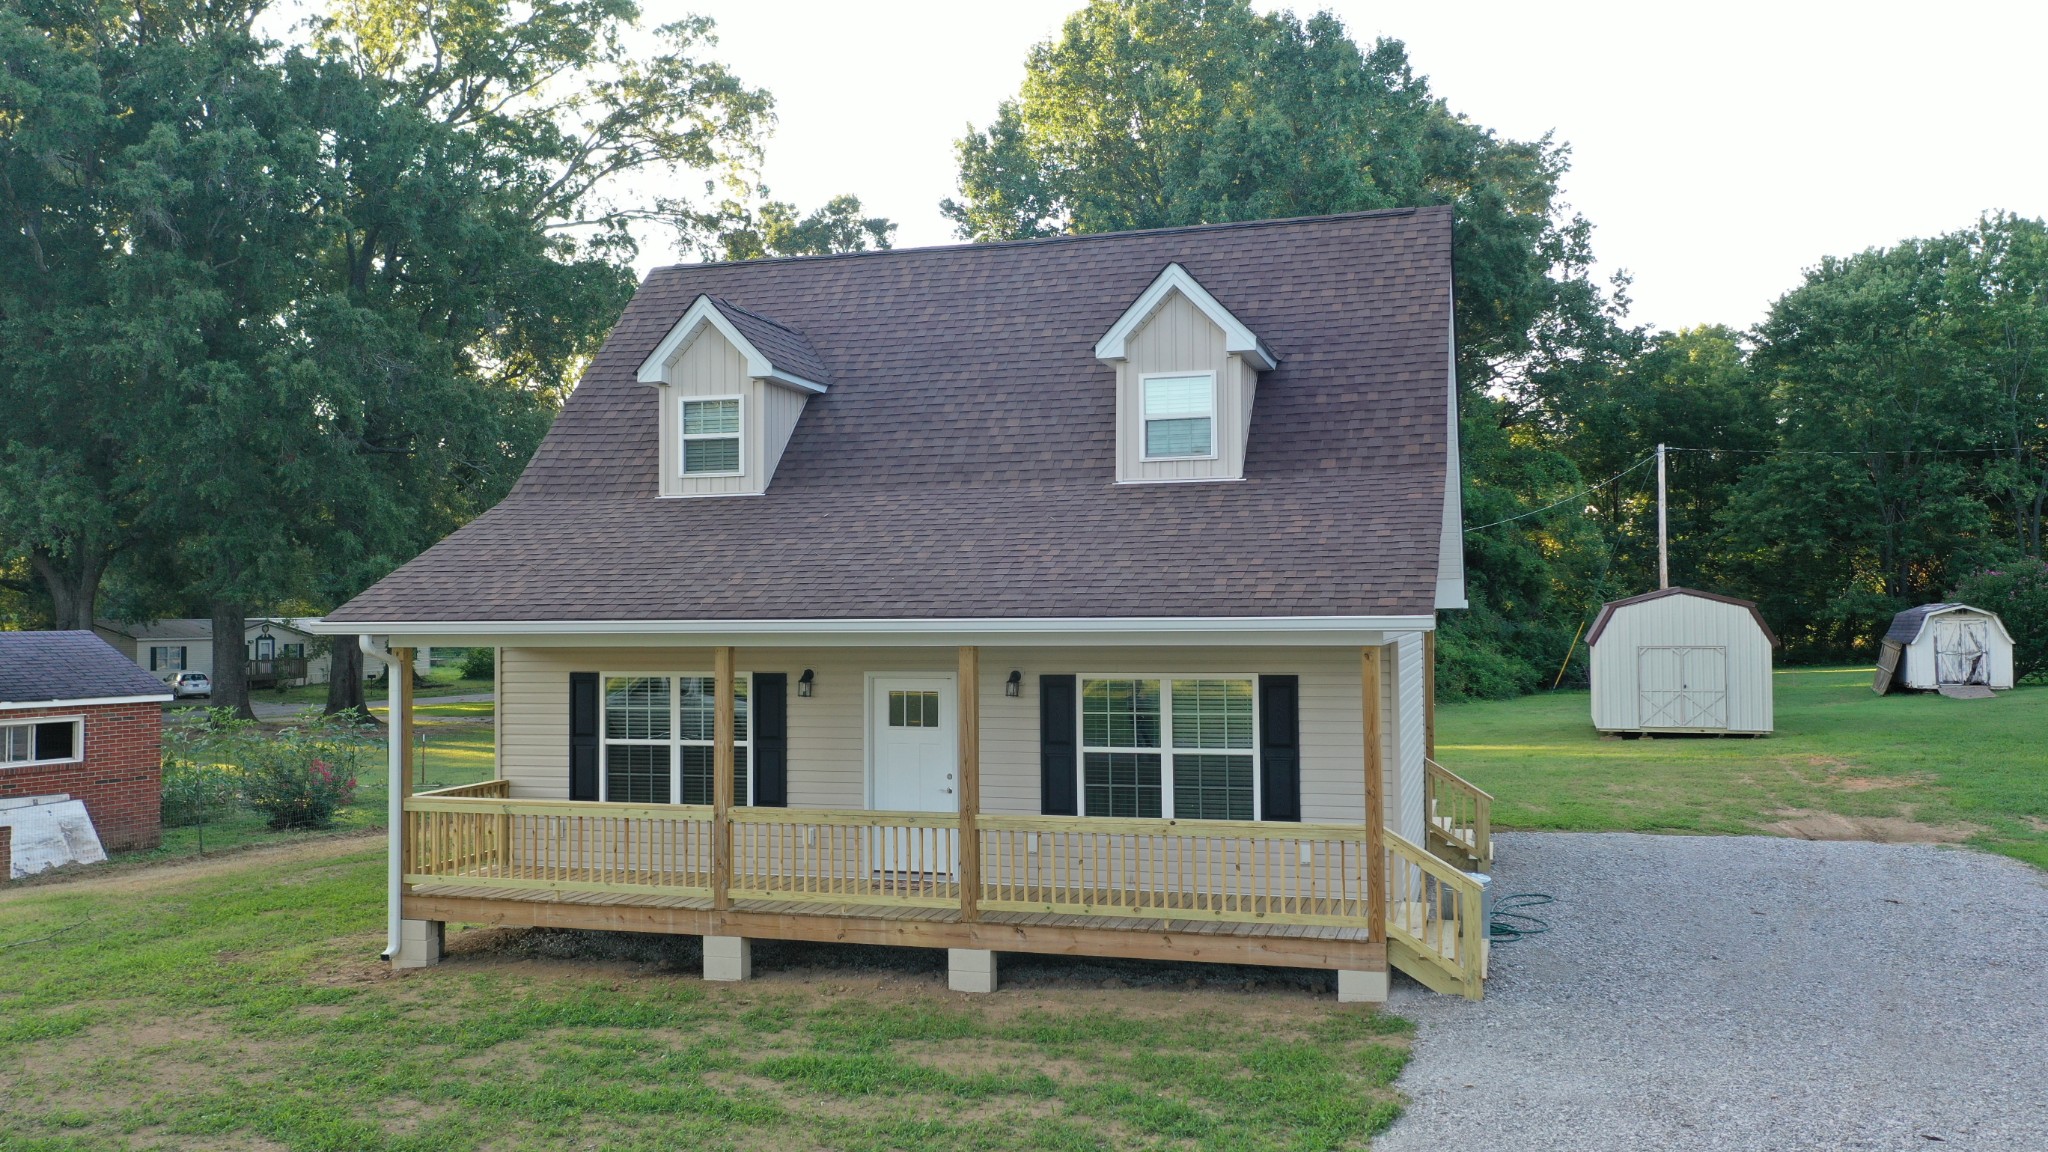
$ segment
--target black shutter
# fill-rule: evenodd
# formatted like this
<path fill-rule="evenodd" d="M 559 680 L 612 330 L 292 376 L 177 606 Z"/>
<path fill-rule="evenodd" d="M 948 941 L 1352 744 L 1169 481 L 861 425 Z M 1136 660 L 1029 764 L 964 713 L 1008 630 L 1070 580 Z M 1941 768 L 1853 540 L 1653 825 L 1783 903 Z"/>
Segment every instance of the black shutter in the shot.
<path fill-rule="evenodd" d="M 1264 819 L 1270 821 L 1299 821 L 1301 817 L 1300 786 L 1299 689 L 1297 676 L 1260 676 L 1259 681 L 1261 787 Z"/>
<path fill-rule="evenodd" d="M 1041 703 L 1041 814 L 1078 816 L 1077 793 L 1078 758 L 1076 713 L 1077 689 L 1075 675 L 1041 675 L 1039 679 Z"/>
<path fill-rule="evenodd" d="M 569 799 L 577 801 L 595 801 L 599 799 L 600 688 L 598 674 L 594 672 L 571 672 L 569 678 Z"/>
<path fill-rule="evenodd" d="M 149 670 L 153 672 L 158 670 L 158 649 L 155 645 L 149 648 Z"/>
<path fill-rule="evenodd" d="M 752 674 L 751 717 L 751 734 L 754 774 L 754 806 L 787 808 L 787 673 L 757 673 Z"/>
<path fill-rule="evenodd" d="M 189 663 L 188 650 L 187 646 L 180 646 L 179 650 L 180 654 L 179 661 L 179 665 L 180 669 L 185 669 L 189 667 Z"/>

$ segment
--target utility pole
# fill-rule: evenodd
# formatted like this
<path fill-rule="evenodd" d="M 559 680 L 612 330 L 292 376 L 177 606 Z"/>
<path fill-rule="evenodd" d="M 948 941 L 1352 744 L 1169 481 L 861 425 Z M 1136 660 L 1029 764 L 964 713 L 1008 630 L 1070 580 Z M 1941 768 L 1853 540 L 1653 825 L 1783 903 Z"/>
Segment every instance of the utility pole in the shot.
<path fill-rule="evenodd" d="M 1657 462 L 1658 536 L 1660 590 L 1670 588 L 1669 573 L 1667 527 L 1666 445 L 1660 442 L 1656 449 Z"/>

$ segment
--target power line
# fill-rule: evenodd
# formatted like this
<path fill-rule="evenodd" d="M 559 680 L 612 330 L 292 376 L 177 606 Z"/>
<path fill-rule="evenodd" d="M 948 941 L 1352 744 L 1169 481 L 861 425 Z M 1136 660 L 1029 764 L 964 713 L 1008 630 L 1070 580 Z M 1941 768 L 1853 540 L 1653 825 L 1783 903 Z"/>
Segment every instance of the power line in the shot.
<path fill-rule="evenodd" d="M 1668 452 L 1684 452 L 1708 454 L 1739 454 L 1765 456 L 1794 455 L 1851 456 L 1886 455 L 1925 455 L 2009 454 L 2016 450 L 2007 448 L 1907 449 L 1845 449 L 1829 450 L 1807 449 L 1759 449 L 1667 447 Z"/>
<path fill-rule="evenodd" d="M 1465 529 L 1466 534 L 1532 517 L 1576 501 L 1612 484 L 1632 472 L 1654 461 L 1656 457 L 1654 452 L 1608 478 L 1550 505 L 1490 523 Z"/>

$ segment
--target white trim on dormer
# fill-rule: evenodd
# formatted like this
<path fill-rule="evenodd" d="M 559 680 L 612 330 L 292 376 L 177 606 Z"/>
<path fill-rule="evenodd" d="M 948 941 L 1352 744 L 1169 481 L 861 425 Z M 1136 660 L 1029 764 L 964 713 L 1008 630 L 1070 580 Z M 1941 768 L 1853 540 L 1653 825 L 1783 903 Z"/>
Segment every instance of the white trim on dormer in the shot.
<path fill-rule="evenodd" d="M 1260 372 L 1276 368 L 1277 359 L 1249 329 L 1222 305 L 1179 263 L 1168 265 L 1152 283 L 1099 340 L 1094 351 L 1096 358 L 1109 364 L 1126 360 L 1125 344 L 1174 292 L 1181 294 L 1224 332 L 1227 352 L 1239 355 Z"/>
<path fill-rule="evenodd" d="M 711 326 L 744 357 L 748 376 L 804 391 L 821 394 L 827 391 L 827 386 L 775 368 L 768 358 L 738 331 L 707 295 L 700 294 L 683 316 L 642 363 L 637 372 L 638 382 L 659 385 L 670 384 L 669 372 L 704 326 Z"/>

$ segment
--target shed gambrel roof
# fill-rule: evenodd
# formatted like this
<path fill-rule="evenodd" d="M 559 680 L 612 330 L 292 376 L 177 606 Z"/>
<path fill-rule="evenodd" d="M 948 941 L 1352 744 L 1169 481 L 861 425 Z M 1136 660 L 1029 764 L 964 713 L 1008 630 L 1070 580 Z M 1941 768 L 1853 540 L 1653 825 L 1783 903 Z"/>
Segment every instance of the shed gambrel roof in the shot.
<path fill-rule="evenodd" d="M 1956 611 L 1976 612 L 1988 617 L 1998 624 L 2001 633 L 2010 642 L 2002 621 L 1996 614 L 1959 602 L 1939 602 L 1909 608 L 1895 615 L 1882 640 L 1908 645 L 1917 641 L 1926 622 L 1930 617 Z"/>
<path fill-rule="evenodd" d="M 0 631 L 0 705 L 53 704 L 74 701 L 142 698 L 168 700 L 170 696 L 163 683 L 90 631 Z"/>
<path fill-rule="evenodd" d="M 1446 472 L 1451 327 L 1451 210 L 1426 208 L 1330 217 L 658 269 L 648 276 L 511 493 L 499 505 L 327 617 L 331 623 L 1027 618 L 1426 616 L 1434 611 Z M 1281 363 L 1260 376 L 1242 482 L 1116 484 L 1114 370 L 1094 358 L 1095 343 L 1165 269 L 1176 262 L 1255 331 Z M 700 295 L 802 339 L 832 386 L 809 398 L 766 494 L 741 498 L 658 498 L 656 393 L 636 381 L 640 366 Z"/>
<path fill-rule="evenodd" d="M 1629 606 L 1646 603 L 1673 596 L 1688 596 L 1736 606 L 1746 609 L 1773 648 L 1783 648 L 1782 642 L 1777 638 L 1761 615 L 1755 602 L 1715 593 L 1680 587 L 1669 587 L 1603 604 L 1586 636 L 1586 644 L 1590 647 L 1598 641 L 1617 610 Z"/>

